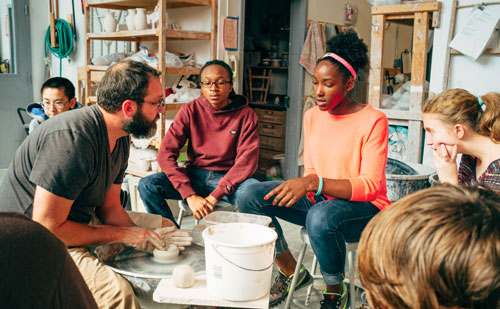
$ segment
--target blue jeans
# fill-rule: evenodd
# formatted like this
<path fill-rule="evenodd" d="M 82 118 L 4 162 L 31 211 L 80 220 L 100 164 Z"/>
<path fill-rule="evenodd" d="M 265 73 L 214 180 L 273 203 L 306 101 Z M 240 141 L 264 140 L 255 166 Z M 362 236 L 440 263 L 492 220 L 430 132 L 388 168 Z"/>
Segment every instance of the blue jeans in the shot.
<path fill-rule="evenodd" d="M 138 186 L 138 190 L 141 198 L 148 213 L 158 214 L 175 222 L 176 221 L 165 199 L 180 200 L 182 199 L 181 195 L 172 185 L 165 173 L 160 172 L 148 176 L 140 180 Z M 207 197 L 217 186 L 221 178 L 225 176 L 225 172 L 210 171 L 202 169 L 187 167 L 187 174 L 191 181 L 191 186 L 198 196 Z M 246 189 L 252 184 L 258 183 L 257 179 L 249 178 L 238 185 L 234 193 L 230 195 L 224 196 L 220 199 L 235 205 L 239 196 L 243 194 Z"/>
<path fill-rule="evenodd" d="M 288 246 L 283 234 L 283 230 L 277 220 L 279 218 L 298 225 L 306 227 L 313 251 L 318 260 L 323 278 L 327 285 L 336 285 L 343 281 L 346 251 L 345 242 L 355 242 L 359 240 L 362 231 L 371 218 L 378 213 L 379 209 L 370 202 L 359 202 L 336 199 L 329 200 L 322 196 L 315 196 L 316 203 L 312 203 L 304 197 L 290 207 L 280 207 L 272 205 L 273 197 L 265 201 L 263 197 L 282 182 L 276 181 L 253 184 L 248 188 L 238 201 L 239 212 L 246 213 L 264 215 L 272 218 L 271 226 L 275 227 L 278 237 L 276 244 L 276 253 L 280 254 L 287 250 Z"/>

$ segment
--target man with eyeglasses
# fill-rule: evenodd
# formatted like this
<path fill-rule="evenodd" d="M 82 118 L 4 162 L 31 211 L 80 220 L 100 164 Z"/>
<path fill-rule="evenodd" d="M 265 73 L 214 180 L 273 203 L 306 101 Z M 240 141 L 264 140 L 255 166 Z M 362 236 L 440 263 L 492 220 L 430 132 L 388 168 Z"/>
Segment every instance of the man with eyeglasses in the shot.
<path fill-rule="evenodd" d="M 178 113 L 163 140 L 158 153 L 158 162 L 163 172 L 153 174 L 140 180 L 138 190 L 147 211 L 174 220 L 173 215 L 165 199 L 185 200 L 196 219 L 200 219 L 212 212 L 218 201 L 223 200 L 234 205 L 238 203 L 238 198 L 251 184 L 259 182 L 251 177 L 256 172 L 259 154 L 258 123 L 258 117 L 249 106 L 246 98 L 233 92 L 231 68 L 224 61 L 214 60 L 205 63 L 200 72 L 200 85 L 203 93 L 199 98 L 183 106 Z M 177 162 L 181 148 L 187 143 L 187 161 L 182 167 Z"/>
<path fill-rule="evenodd" d="M 33 118 L 29 125 L 29 133 L 31 134 L 35 128 L 36 128 L 44 121 L 58 114 L 81 107 L 76 100 L 75 93 L 75 88 L 71 81 L 63 77 L 54 77 L 45 81 L 41 88 L 42 103 L 30 103 L 26 108 L 27 113 Z"/>
<path fill-rule="evenodd" d="M 174 230 L 174 223 L 157 215 L 154 228 L 167 227 L 169 233 L 161 236 L 149 229 L 136 226 L 120 203 L 120 188 L 128 162 L 131 135 L 138 137 L 152 136 L 156 130 L 156 121 L 163 110 L 163 88 L 157 71 L 145 64 L 133 61 L 126 61 L 115 64 L 106 71 L 99 85 L 97 97 L 98 104 L 62 114 L 45 123 L 27 137 L 17 151 L 0 188 L 0 211 L 20 212 L 48 229 L 69 247 L 69 253 L 75 262 L 100 308 L 141 308 L 128 282 L 110 269 L 91 254 L 88 248 L 99 245 L 121 243 L 141 250 L 156 248 L 163 250 L 168 242 L 177 245 L 189 245 L 186 233 Z M 102 224 L 94 224 L 94 215 Z"/>

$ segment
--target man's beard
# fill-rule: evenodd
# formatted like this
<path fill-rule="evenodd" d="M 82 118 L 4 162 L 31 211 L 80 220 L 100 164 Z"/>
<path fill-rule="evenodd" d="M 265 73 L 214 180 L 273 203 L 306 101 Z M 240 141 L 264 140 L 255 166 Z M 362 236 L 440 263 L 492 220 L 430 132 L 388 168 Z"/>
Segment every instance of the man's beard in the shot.
<path fill-rule="evenodd" d="M 131 135 L 136 138 L 148 138 L 153 136 L 156 132 L 157 128 L 156 121 L 158 117 L 154 120 L 150 122 L 143 115 L 141 109 L 138 110 L 131 120 L 124 124 L 123 130 Z"/>

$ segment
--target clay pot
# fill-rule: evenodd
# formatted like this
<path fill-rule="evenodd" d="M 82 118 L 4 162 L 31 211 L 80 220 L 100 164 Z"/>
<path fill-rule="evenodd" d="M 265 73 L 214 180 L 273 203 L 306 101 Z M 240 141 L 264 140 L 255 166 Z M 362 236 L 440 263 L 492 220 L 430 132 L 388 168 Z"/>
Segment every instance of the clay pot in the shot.
<path fill-rule="evenodd" d="M 104 18 L 103 23 L 103 27 L 105 32 L 116 32 L 117 22 L 113 12 L 107 12 Z"/>
<path fill-rule="evenodd" d="M 126 23 L 128 30 L 135 30 L 135 20 L 136 10 L 134 9 L 128 9 L 128 13 L 126 19 Z"/>
<path fill-rule="evenodd" d="M 145 10 L 144 8 L 137 8 L 137 12 L 134 18 L 135 29 L 138 30 L 142 30 L 147 29 L 147 21 L 146 17 Z"/>

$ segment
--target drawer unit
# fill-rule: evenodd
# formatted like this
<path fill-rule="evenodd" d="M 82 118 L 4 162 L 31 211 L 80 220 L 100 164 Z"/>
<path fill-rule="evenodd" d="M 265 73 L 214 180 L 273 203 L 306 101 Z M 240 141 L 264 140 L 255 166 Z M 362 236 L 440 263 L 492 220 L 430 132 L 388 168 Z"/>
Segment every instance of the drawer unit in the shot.
<path fill-rule="evenodd" d="M 257 115 L 259 119 L 259 123 L 268 123 L 283 124 L 283 126 L 286 122 L 286 111 L 269 110 L 267 109 L 255 108 L 254 110 Z"/>
<path fill-rule="evenodd" d="M 283 138 L 270 137 L 261 135 L 260 137 L 259 135 L 260 143 L 260 148 L 263 148 L 271 150 L 280 151 L 284 151 L 285 142 Z"/>
<path fill-rule="evenodd" d="M 274 137 L 281 137 L 285 136 L 285 126 L 281 125 L 282 124 L 267 123 L 261 122 L 260 124 L 259 122 L 259 127 L 258 131 L 259 135 L 269 136 Z"/>
<path fill-rule="evenodd" d="M 273 156 L 285 153 L 286 117 L 286 110 L 279 110 L 274 106 L 254 106 L 254 110 L 258 117 L 259 121 L 259 126 L 258 131 L 260 143 L 258 168 L 257 172 L 260 174 L 266 175 L 267 170 L 274 165 L 278 164 L 277 160 L 273 159 Z"/>
<path fill-rule="evenodd" d="M 267 160 L 275 160 L 272 158 L 276 155 L 284 153 L 281 151 L 277 151 L 269 150 L 261 148 L 259 151 L 259 158 Z"/>

